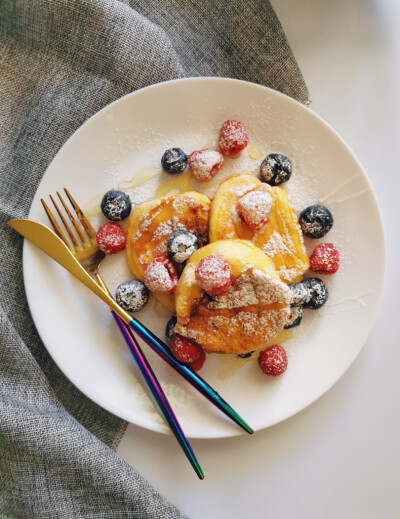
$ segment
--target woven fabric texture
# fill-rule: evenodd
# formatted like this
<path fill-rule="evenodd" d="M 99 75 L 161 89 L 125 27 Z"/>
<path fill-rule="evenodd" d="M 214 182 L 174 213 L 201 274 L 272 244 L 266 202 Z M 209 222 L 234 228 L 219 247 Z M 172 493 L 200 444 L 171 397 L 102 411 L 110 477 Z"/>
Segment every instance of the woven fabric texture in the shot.
<path fill-rule="evenodd" d="M 5 225 L 8 219 L 27 217 L 34 193 L 48 165 L 61 146 L 84 121 L 110 102 L 132 91 L 157 82 L 188 76 L 220 76 L 238 78 L 270 86 L 307 104 L 308 92 L 275 13 L 266 0 L 235 0 L 228 2 L 181 0 L 125 0 L 0 0 L 0 236 L 1 243 L 0 338 L 0 515 L 5 518 L 177 518 L 183 516 L 114 452 L 127 424 L 97 406 L 78 391 L 64 376 L 51 359 L 39 338 L 27 306 L 22 275 L 22 238 Z"/>

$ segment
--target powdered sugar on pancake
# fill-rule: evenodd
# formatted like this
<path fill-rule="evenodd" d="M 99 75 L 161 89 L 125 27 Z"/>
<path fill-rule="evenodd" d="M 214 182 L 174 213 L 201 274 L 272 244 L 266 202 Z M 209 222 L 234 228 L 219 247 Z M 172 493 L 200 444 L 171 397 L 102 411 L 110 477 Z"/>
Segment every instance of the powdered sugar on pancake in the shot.
<path fill-rule="evenodd" d="M 225 294 L 217 296 L 210 300 L 203 300 L 197 303 L 204 306 L 207 315 L 200 330 L 191 321 L 192 314 L 183 322 L 178 318 L 178 323 L 175 328 L 175 332 L 197 341 L 204 349 L 214 352 L 215 338 L 220 338 L 217 347 L 219 352 L 243 352 L 260 347 L 276 335 L 285 326 L 290 314 L 291 294 L 286 284 L 257 269 L 248 269 L 240 275 Z M 240 350 L 232 344 L 240 338 Z"/>

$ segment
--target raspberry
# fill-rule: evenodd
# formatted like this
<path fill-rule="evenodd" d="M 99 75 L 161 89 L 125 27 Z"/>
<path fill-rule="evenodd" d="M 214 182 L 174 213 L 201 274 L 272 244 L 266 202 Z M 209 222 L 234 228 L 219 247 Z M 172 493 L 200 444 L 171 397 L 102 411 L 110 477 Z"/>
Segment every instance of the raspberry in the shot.
<path fill-rule="evenodd" d="M 197 372 L 198 371 L 202 368 L 204 364 L 206 359 L 206 355 L 204 351 L 205 350 L 200 350 L 200 355 L 198 359 L 187 364 L 189 365 L 189 366 L 192 370 Z"/>
<path fill-rule="evenodd" d="M 325 243 L 317 246 L 310 257 L 310 267 L 312 271 L 317 272 L 321 274 L 332 274 L 336 273 L 339 267 L 340 258 L 339 257 L 339 253 L 336 248 L 332 243 Z"/>
<path fill-rule="evenodd" d="M 282 346 L 275 344 L 260 352 L 259 355 L 258 360 L 260 367 L 265 374 L 273 376 L 278 376 L 285 372 L 287 368 L 287 356 L 286 352 Z"/>
<path fill-rule="evenodd" d="M 143 276 L 143 282 L 150 291 L 157 293 L 170 292 L 174 292 L 177 286 L 178 280 L 178 275 L 174 265 L 170 259 L 166 257 L 155 258 L 147 267 Z"/>
<path fill-rule="evenodd" d="M 259 229 L 267 223 L 269 214 L 272 206 L 272 198 L 269 193 L 262 189 L 248 192 L 239 199 L 238 204 L 239 213 L 250 228 L 254 230 Z"/>
<path fill-rule="evenodd" d="M 211 295 L 217 295 L 222 294 L 228 291 L 232 283 L 230 267 L 229 264 L 219 257 L 214 255 L 210 255 L 202 259 L 197 266 L 195 270 L 195 277 L 201 288 Z"/>
<path fill-rule="evenodd" d="M 198 361 L 201 355 L 201 348 L 197 344 L 190 340 L 177 334 L 172 336 L 170 343 L 170 348 L 171 352 L 177 361 L 187 364 Z"/>
<path fill-rule="evenodd" d="M 96 235 L 97 242 L 99 247 L 104 253 L 109 254 L 114 254 L 124 249 L 126 245 L 126 237 L 125 233 L 123 229 L 119 224 L 113 223 L 106 223 L 99 228 Z"/>
<path fill-rule="evenodd" d="M 219 145 L 221 153 L 232 156 L 236 155 L 246 147 L 248 143 L 248 136 L 241 122 L 234 120 L 226 120 L 223 124 L 220 130 L 219 137 Z"/>
<path fill-rule="evenodd" d="M 202 181 L 209 181 L 223 165 L 224 159 L 222 154 L 213 150 L 204 149 L 192 152 L 188 157 L 188 163 L 191 170 L 196 179 Z"/>

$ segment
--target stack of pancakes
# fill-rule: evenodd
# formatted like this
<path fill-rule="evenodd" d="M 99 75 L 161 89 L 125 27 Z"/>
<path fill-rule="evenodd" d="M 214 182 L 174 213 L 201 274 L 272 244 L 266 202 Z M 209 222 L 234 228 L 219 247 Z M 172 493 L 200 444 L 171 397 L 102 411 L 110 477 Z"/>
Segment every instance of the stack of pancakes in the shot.
<path fill-rule="evenodd" d="M 129 265 L 134 275 L 141 281 L 148 265 L 156 258 L 167 255 L 167 242 L 172 233 L 182 230 L 192 232 L 197 236 L 200 247 L 190 258 L 184 267 L 175 293 L 158 293 L 153 295 L 177 315 L 176 333 L 194 340 L 207 352 L 242 354 L 260 348 L 268 342 L 284 327 L 290 314 L 291 294 L 287 284 L 299 281 L 309 267 L 309 263 L 297 218 L 285 189 L 273 186 L 269 191 L 273 201 L 268 221 L 257 230 L 252 230 L 239 215 L 238 204 L 240 197 L 251 191 L 265 188 L 265 184 L 252 175 L 243 174 L 229 178 L 220 185 L 212 201 L 205 195 L 194 191 L 160 198 L 140 205 L 131 215 L 128 228 L 127 255 Z M 233 283 L 227 293 L 212 297 L 201 289 L 195 278 L 195 269 L 200 260 L 209 255 L 219 256 L 230 265 Z"/>

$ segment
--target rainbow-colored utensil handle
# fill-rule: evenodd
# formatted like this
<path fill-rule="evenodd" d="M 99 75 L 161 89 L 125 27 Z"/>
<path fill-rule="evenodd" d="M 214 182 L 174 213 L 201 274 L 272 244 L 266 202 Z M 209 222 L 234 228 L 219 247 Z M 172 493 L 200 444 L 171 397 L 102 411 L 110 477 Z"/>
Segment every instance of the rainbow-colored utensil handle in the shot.
<path fill-rule="evenodd" d="M 149 388 L 160 410 L 181 447 L 193 468 L 200 479 L 204 479 L 204 474 L 194 453 L 170 405 L 168 400 L 161 387 L 152 369 L 132 333 L 123 320 L 112 310 L 111 312 L 125 341 L 133 356 L 139 369 Z"/>
<path fill-rule="evenodd" d="M 47 227 L 37 222 L 29 220 L 16 219 L 7 222 L 10 226 L 34 244 L 77 278 L 101 299 L 149 345 L 155 351 L 211 402 L 249 434 L 253 433 L 252 429 L 233 409 L 228 403 L 224 401 L 212 387 L 187 366 L 181 364 L 173 357 L 164 343 L 142 324 L 122 309 L 110 296 L 86 271 L 59 237 Z"/>
<path fill-rule="evenodd" d="M 253 430 L 238 414 L 213 388 L 196 373 L 187 366 L 178 362 L 171 354 L 168 347 L 155 335 L 140 322 L 133 318 L 129 324 L 136 334 L 154 350 L 159 355 L 190 383 L 202 394 L 225 414 L 249 434 L 253 434 Z"/>
<path fill-rule="evenodd" d="M 111 310 L 114 319 L 148 387 L 151 392 L 156 403 L 174 435 L 199 478 L 204 480 L 204 474 L 194 453 L 180 425 L 158 380 L 141 349 L 129 325 L 113 310 Z M 110 297 L 112 297 L 98 272 L 95 276 L 97 282 Z"/>

